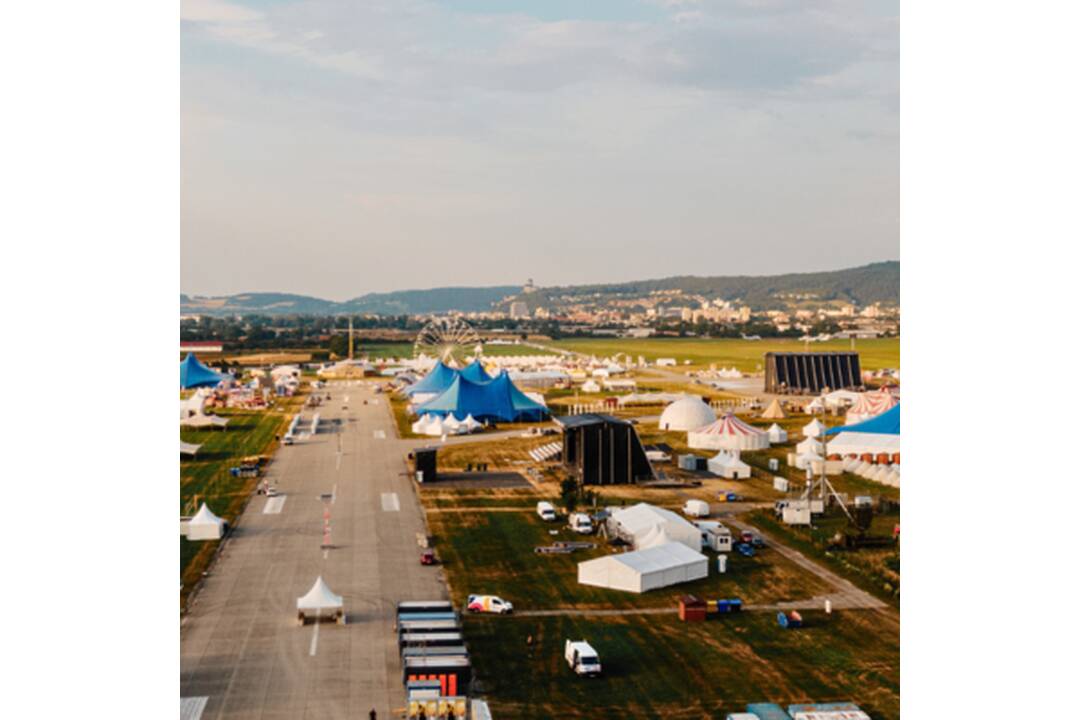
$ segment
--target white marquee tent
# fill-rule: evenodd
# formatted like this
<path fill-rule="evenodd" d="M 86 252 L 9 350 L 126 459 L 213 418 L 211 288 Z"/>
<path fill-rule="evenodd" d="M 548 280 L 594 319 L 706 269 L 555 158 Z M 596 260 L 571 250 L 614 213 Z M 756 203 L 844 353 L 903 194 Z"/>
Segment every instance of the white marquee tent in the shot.
<path fill-rule="evenodd" d="M 814 418 L 810 423 L 803 427 L 802 432 L 803 436 L 807 438 L 815 438 L 820 436 L 827 428 L 818 418 Z"/>
<path fill-rule="evenodd" d="M 618 534 L 633 542 L 635 548 L 640 548 L 639 543 L 650 536 L 658 528 L 666 533 L 669 539 L 683 544 L 696 551 L 701 549 L 701 533 L 695 526 L 674 512 L 645 503 L 639 503 L 630 507 L 611 510 L 611 521 L 615 526 Z"/>
<path fill-rule="evenodd" d="M 688 431 L 703 427 L 712 423 L 717 419 L 714 411 L 698 396 L 688 396 L 683 397 L 667 406 L 662 413 L 659 422 L 659 429 L 665 430 Z"/>
<path fill-rule="evenodd" d="M 225 521 L 213 514 L 204 502 L 198 512 L 188 521 L 186 537 L 191 541 L 204 540 L 218 540 L 224 535 L 227 525 Z"/>
<path fill-rule="evenodd" d="M 181 440 L 180 443 L 180 455 L 185 455 L 193 457 L 196 455 L 201 446 L 200 444 L 188 443 Z"/>
<path fill-rule="evenodd" d="M 788 438 L 787 432 L 780 426 L 776 423 L 768 428 L 767 433 L 770 443 L 778 444 L 787 442 Z"/>
<path fill-rule="evenodd" d="M 642 550 L 607 556 L 578 563 L 578 580 L 580 584 L 641 593 L 685 582 L 701 579 L 708 576 L 708 560 L 706 556 L 679 542 L 666 542 Z"/>
<path fill-rule="evenodd" d="M 768 448 L 770 443 L 767 433 L 748 424 L 730 412 L 708 425 L 688 432 L 688 444 L 690 448 L 701 449 L 757 450 Z"/>
<path fill-rule="evenodd" d="M 743 462 L 739 457 L 737 452 L 721 450 L 717 455 L 709 459 L 707 463 L 709 472 L 728 479 L 745 479 L 750 477 L 751 473 L 750 466 Z"/>
<path fill-rule="evenodd" d="M 297 599 L 297 609 L 302 622 L 305 615 L 318 615 L 327 610 L 330 615 L 343 619 L 343 600 L 341 596 L 333 593 L 320 575 L 310 590 L 303 596 Z"/>

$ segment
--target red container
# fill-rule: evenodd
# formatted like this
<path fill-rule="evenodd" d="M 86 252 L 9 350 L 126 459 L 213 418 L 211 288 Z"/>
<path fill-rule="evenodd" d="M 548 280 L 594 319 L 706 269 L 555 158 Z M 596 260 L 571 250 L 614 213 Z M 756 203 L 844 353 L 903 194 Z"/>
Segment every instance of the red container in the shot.
<path fill-rule="evenodd" d="M 681 621 L 688 622 L 701 622 L 705 621 L 707 612 L 707 606 L 704 600 L 702 600 L 692 595 L 685 595 L 680 597 L 679 602 L 679 617 Z"/>

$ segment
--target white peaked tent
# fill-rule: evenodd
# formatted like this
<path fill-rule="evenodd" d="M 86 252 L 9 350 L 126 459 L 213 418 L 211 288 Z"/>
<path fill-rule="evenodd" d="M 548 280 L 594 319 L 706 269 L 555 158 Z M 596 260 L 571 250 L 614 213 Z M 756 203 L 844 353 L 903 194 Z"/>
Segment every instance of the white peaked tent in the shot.
<path fill-rule="evenodd" d="M 597 393 L 601 391 L 601 387 L 595 380 L 589 379 L 583 383 L 581 387 L 581 391 L 587 393 Z"/>
<path fill-rule="evenodd" d="M 462 423 L 450 412 L 443 420 L 443 431 L 449 434 L 458 434 L 462 429 Z"/>
<path fill-rule="evenodd" d="M 769 448 L 769 437 L 765 432 L 746 423 L 730 412 L 714 422 L 704 427 L 688 432 L 688 444 L 690 448 L 701 449 L 759 450 Z"/>
<path fill-rule="evenodd" d="M 815 418 L 809 423 L 803 427 L 802 432 L 803 436 L 807 438 L 817 438 L 828 428 L 819 419 Z"/>
<path fill-rule="evenodd" d="M 774 443 L 778 444 L 787 442 L 788 438 L 787 432 L 780 426 L 776 423 L 768 428 L 767 433 L 770 443 Z"/>
<path fill-rule="evenodd" d="M 820 397 L 812 400 L 806 408 L 806 412 L 811 413 L 820 412 L 825 409 L 825 405 Z"/>
<path fill-rule="evenodd" d="M 774 398 L 761 416 L 764 419 L 783 419 L 787 417 L 779 398 Z"/>
<path fill-rule="evenodd" d="M 701 533 L 695 526 L 674 512 L 644 503 L 639 503 L 630 507 L 611 510 L 611 521 L 616 527 L 618 533 L 631 541 L 636 549 L 640 548 L 639 543 L 649 537 L 658 529 L 664 531 L 669 539 L 679 542 L 696 551 L 701 549 Z"/>
<path fill-rule="evenodd" d="M 709 459 L 707 463 L 708 470 L 715 475 L 729 479 L 745 479 L 750 477 L 751 473 L 750 467 L 739 458 L 737 452 L 721 450 L 717 455 Z"/>
<path fill-rule="evenodd" d="M 659 429 L 664 430 L 688 431 L 703 427 L 712 423 L 717 419 L 714 411 L 699 396 L 685 396 L 667 406 L 662 413 L 659 422 Z"/>
<path fill-rule="evenodd" d="M 197 444 L 189 443 L 180 440 L 180 455 L 185 455 L 193 457 L 196 455 L 201 445 Z"/>
<path fill-rule="evenodd" d="M 578 580 L 580 584 L 639 593 L 708 577 L 708 560 L 706 556 L 678 542 L 668 542 L 645 549 L 607 556 L 578 563 Z"/>
<path fill-rule="evenodd" d="M 212 513 L 204 502 L 198 512 L 188 521 L 186 538 L 193 541 L 204 540 L 217 540 L 222 537 L 227 527 L 227 523 Z"/>
<path fill-rule="evenodd" d="M 416 421 L 412 423 L 411 428 L 412 432 L 419 434 L 426 434 L 427 428 L 435 417 L 429 414 L 423 414 Z"/>
<path fill-rule="evenodd" d="M 466 432 L 474 432 L 482 427 L 481 423 L 475 420 L 471 414 L 468 414 L 463 422 Z"/>
<path fill-rule="evenodd" d="M 821 455 L 824 449 L 823 443 L 817 439 L 812 437 L 808 437 L 796 445 L 796 454 L 810 454 Z M 830 451 L 832 450 L 831 443 L 830 444 Z"/>
<path fill-rule="evenodd" d="M 325 612 L 332 617 L 343 620 L 343 600 L 341 596 L 333 593 L 320 575 L 310 590 L 303 596 L 297 599 L 297 606 L 299 619 L 302 624 L 305 616 L 313 615 L 317 616 Z"/>

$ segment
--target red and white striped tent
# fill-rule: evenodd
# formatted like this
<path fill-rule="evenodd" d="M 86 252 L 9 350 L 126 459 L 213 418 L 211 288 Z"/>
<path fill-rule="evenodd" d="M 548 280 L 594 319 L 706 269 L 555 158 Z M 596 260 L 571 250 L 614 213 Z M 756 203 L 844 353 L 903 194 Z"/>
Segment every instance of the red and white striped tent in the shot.
<path fill-rule="evenodd" d="M 888 391 L 862 393 L 847 412 L 845 422 L 846 426 L 864 421 L 882 414 L 899 404 L 899 398 Z"/>
<path fill-rule="evenodd" d="M 729 412 L 709 425 L 688 432 L 688 443 L 691 448 L 722 450 L 755 450 L 769 448 L 769 435 L 764 431 L 748 424 L 740 419 L 733 413 Z"/>

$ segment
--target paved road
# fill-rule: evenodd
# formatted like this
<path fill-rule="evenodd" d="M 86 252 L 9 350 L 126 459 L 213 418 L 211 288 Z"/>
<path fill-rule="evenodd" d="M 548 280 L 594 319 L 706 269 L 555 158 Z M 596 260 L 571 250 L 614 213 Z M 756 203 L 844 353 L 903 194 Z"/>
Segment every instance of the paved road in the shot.
<path fill-rule="evenodd" d="M 405 703 L 393 624 L 396 601 L 447 597 L 440 569 L 419 565 L 416 534 L 423 530 L 422 514 L 403 462 L 408 445 L 397 439 L 385 397 L 365 406 L 362 401 L 378 398 L 360 383 L 330 385 L 333 400 L 318 409 L 326 429 L 278 452 L 269 474 L 285 497 L 278 513 L 263 513 L 268 500 L 258 495 L 250 502 L 181 627 L 181 697 L 207 697 L 202 719 L 329 719 L 366 717 L 373 706 L 383 718 Z M 295 603 L 321 573 L 333 591 L 343 596 L 348 624 L 297 625 Z M 320 493 L 336 493 L 331 507 L 334 550 L 321 550 L 323 505 Z M 348 411 L 341 407 L 349 395 Z"/>

